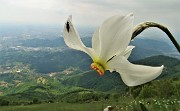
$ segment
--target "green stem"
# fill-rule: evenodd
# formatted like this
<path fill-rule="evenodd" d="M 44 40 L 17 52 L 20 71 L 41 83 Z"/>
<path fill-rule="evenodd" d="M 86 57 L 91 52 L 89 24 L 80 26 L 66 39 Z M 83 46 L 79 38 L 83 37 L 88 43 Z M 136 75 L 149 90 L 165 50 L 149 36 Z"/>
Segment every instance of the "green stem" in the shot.
<path fill-rule="evenodd" d="M 146 29 L 152 27 L 156 27 L 160 29 L 166 33 L 174 45 L 177 49 L 180 54 L 180 47 L 178 43 L 168 29 L 169 28 L 167 28 L 164 26 L 160 24 L 152 22 L 145 22 L 143 23 L 142 23 L 136 26 L 132 35 L 132 38 L 130 39 L 133 39 L 139 34 Z"/>

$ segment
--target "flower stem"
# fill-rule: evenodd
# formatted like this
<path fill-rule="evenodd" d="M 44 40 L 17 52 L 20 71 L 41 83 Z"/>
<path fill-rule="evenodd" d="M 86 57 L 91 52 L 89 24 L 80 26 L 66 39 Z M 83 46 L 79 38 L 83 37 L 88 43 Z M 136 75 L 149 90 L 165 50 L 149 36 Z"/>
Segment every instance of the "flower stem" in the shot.
<path fill-rule="evenodd" d="M 138 25 L 134 28 L 134 32 L 133 32 L 131 40 L 132 39 L 133 39 L 139 34 L 146 29 L 152 27 L 156 27 L 160 29 L 165 32 L 173 43 L 174 45 L 177 49 L 180 54 L 180 47 L 178 43 L 168 29 L 169 28 L 167 28 L 164 26 L 160 24 L 152 22 L 145 22 L 143 23 L 142 23 Z"/>

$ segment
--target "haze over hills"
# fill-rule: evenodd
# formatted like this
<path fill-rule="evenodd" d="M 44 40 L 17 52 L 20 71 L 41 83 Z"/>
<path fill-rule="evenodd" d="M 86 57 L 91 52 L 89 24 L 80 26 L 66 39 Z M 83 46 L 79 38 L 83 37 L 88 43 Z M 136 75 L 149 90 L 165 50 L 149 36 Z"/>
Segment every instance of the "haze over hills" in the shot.
<path fill-rule="evenodd" d="M 31 47 L 57 47 L 66 46 L 64 43 L 62 36 L 63 36 L 63 26 L 55 25 L 30 25 L 16 24 L 12 25 L 5 24 L 1 24 L 0 29 L 0 49 L 10 47 L 20 46 Z M 177 55 L 176 50 L 172 44 L 167 36 L 161 31 L 156 29 L 156 30 L 145 31 L 131 43 L 137 47 L 137 48 L 133 50 L 137 50 L 138 53 L 140 49 L 147 52 L 144 53 L 148 53 L 148 50 L 151 49 L 151 53 L 158 53 L 156 52 L 157 50 L 159 54 L 164 54 L 168 55 L 170 54 L 175 56 Z M 82 27 L 77 29 L 79 31 L 81 36 L 89 47 L 91 44 L 91 37 L 95 29 L 96 28 L 92 28 Z M 155 38 L 157 38 L 157 40 L 151 40 Z M 168 43 L 165 41 L 169 41 Z M 138 57 L 137 54 L 136 57 Z M 153 38 L 151 39 L 148 38 Z M 143 48 L 141 49 L 138 48 Z"/>

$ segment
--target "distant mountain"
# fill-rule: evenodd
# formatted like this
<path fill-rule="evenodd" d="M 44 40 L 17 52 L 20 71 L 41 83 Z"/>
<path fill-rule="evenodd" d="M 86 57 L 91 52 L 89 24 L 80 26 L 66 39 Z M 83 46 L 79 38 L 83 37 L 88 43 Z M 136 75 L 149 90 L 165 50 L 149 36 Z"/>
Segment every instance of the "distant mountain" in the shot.
<path fill-rule="evenodd" d="M 130 43 L 132 45 L 136 47 L 134 48 L 131 57 L 130 55 L 130 59 L 134 61 L 135 60 L 137 60 L 152 56 L 159 55 L 165 55 L 173 53 L 173 52 L 177 50 L 174 47 L 174 46 L 168 44 L 168 43 L 161 41 L 154 40 L 148 39 L 136 39 Z"/>
<path fill-rule="evenodd" d="M 129 59 L 132 61 L 140 60 L 141 59 L 152 56 L 159 55 L 167 55 L 173 57 L 180 58 L 179 54 L 176 49 L 173 45 L 169 45 L 169 44 L 163 41 L 154 40 L 148 39 L 143 39 L 137 38 L 133 40 L 135 41 L 131 41 L 130 45 L 134 45 L 136 47 L 133 50 L 131 55 Z M 18 44 L 16 45 L 26 47 L 39 48 L 47 47 L 56 48 L 60 48 L 58 49 L 64 48 L 68 49 L 64 42 L 63 36 L 58 38 L 50 39 L 37 38 L 31 39 L 24 39 L 17 41 L 16 39 L 16 43 L 13 44 Z M 91 47 L 92 42 L 91 41 L 91 37 L 83 37 L 82 40 L 85 45 L 89 47 Z M 15 41 L 14 39 L 13 42 Z"/>
<path fill-rule="evenodd" d="M 180 60 L 175 58 L 170 57 L 161 55 L 157 56 L 155 56 L 147 58 L 133 62 L 136 64 L 141 64 L 145 65 L 158 66 L 164 65 L 164 69 L 163 72 L 160 77 L 180 77 Z"/>

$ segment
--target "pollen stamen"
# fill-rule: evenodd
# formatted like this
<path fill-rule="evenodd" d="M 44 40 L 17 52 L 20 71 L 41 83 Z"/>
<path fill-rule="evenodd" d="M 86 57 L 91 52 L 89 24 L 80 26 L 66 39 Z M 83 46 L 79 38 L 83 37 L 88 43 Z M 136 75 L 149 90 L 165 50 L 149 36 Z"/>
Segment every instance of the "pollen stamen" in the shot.
<path fill-rule="evenodd" d="M 100 76 L 104 75 L 104 70 L 103 66 L 97 63 L 92 63 L 90 67 L 95 70 L 97 71 Z"/>

